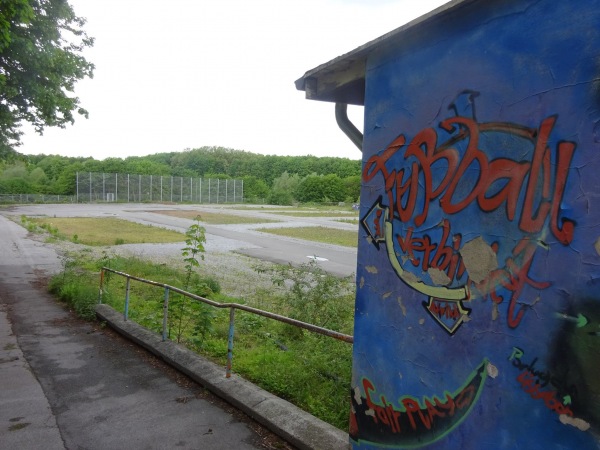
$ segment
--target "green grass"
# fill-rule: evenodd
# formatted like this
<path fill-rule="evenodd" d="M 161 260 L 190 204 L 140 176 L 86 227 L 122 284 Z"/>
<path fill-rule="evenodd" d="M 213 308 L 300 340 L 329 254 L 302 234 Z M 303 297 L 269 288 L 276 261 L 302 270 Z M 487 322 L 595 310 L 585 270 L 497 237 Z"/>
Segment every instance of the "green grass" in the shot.
<path fill-rule="evenodd" d="M 90 246 L 101 246 L 140 243 L 153 243 L 182 242 L 186 239 L 184 234 L 166 229 L 145 225 L 114 218 L 26 218 L 28 223 L 49 231 L 52 235 Z"/>
<path fill-rule="evenodd" d="M 317 226 L 318 227 L 302 227 L 268 228 L 259 228 L 257 231 L 295 238 L 319 242 L 350 247 L 357 247 L 358 236 L 358 232 Z"/>
<path fill-rule="evenodd" d="M 351 211 L 311 211 L 288 211 L 278 212 L 276 213 L 284 216 L 301 217 L 328 217 L 349 216 L 353 217 L 359 215 L 355 212 Z"/>
<path fill-rule="evenodd" d="M 269 206 L 257 206 L 255 207 L 235 205 L 230 207 L 239 210 L 247 210 L 251 211 L 272 213 L 277 214 L 296 217 L 332 217 L 349 215 L 347 216 L 358 216 L 358 211 L 355 211 L 350 205 L 343 205 L 343 206 L 327 204 L 302 204 L 304 205 L 275 207 Z"/>
<path fill-rule="evenodd" d="M 238 310 L 235 316 L 235 329 L 233 371 L 267 390 L 293 403 L 314 415 L 344 430 L 348 424 L 352 345 L 289 326 L 276 321 Z M 270 271 L 274 284 L 278 284 L 284 279 L 299 286 L 313 286 L 313 290 L 257 290 L 256 297 L 242 300 L 227 297 L 224 293 L 211 290 L 202 295 L 217 301 L 243 303 L 256 307 L 270 305 L 269 311 L 302 319 L 308 310 L 319 321 L 318 325 L 325 326 L 347 333 L 351 333 L 353 322 L 354 285 L 350 279 L 341 279 L 319 272 L 313 273 L 311 267 L 299 270 L 284 265 Z M 73 309 L 83 316 L 91 319 L 98 294 L 99 268 L 104 265 L 140 277 L 175 286 L 182 286 L 185 280 L 185 273 L 164 265 L 159 265 L 136 258 L 106 257 L 100 261 L 81 256 L 65 259 L 65 271 L 51 279 L 50 290 L 69 303 Z M 212 308 L 209 315 L 204 314 L 204 320 L 210 320 L 209 332 L 201 336 L 194 333 L 195 323 L 184 317 L 183 324 L 182 343 L 224 367 L 226 361 L 229 314 L 228 310 Z M 157 333 L 161 332 L 164 289 L 133 281 L 130 286 L 129 318 Z M 106 272 L 102 300 L 120 312 L 124 309 L 126 279 Z M 171 293 L 169 314 L 170 318 L 181 304 L 181 296 Z M 176 334 L 177 321 L 171 321 L 171 340 Z M 203 276 L 199 276 L 194 285 L 202 285 Z"/>
<path fill-rule="evenodd" d="M 360 222 L 358 218 L 354 219 L 336 219 L 337 222 L 348 223 L 355 225 L 358 225 Z"/>
<path fill-rule="evenodd" d="M 241 216 L 230 214 L 225 214 L 201 211 L 183 210 L 153 210 L 149 212 L 175 217 L 190 219 L 195 219 L 200 216 L 200 222 L 206 224 L 220 225 L 233 224 L 246 224 L 265 223 L 280 222 L 276 220 Z"/>
<path fill-rule="evenodd" d="M 289 209 L 293 209 L 294 207 L 287 205 L 277 206 L 277 207 L 270 205 L 265 206 L 261 205 L 224 205 L 223 208 L 226 209 L 240 210 L 253 211 L 261 211 L 268 212 L 284 210 Z"/>

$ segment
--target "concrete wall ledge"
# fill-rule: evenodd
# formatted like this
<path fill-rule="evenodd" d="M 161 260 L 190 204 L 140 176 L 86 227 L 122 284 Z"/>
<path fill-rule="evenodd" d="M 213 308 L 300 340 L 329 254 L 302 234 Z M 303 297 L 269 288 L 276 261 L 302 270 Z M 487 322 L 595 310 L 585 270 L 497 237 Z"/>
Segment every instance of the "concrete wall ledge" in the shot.
<path fill-rule="evenodd" d="M 125 321 L 122 314 L 115 311 L 112 307 L 103 304 L 96 306 L 96 316 L 121 334 L 132 340 L 240 410 L 298 448 L 309 450 L 334 450 L 350 448 L 348 434 L 332 426 L 284 400 L 264 390 L 234 374 L 229 378 L 225 378 L 225 369 L 203 358 L 195 353 L 172 341 L 163 342 L 161 336 L 131 321 Z"/>

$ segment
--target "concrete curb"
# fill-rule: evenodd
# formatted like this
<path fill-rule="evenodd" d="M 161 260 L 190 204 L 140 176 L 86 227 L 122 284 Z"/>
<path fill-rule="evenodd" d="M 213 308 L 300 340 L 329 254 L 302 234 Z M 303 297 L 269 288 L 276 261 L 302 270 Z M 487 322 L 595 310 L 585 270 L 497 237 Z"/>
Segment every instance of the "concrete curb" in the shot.
<path fill-rule="evenodd" d="M 161 336 L 150 331 L 131 321 L 125 321 L 122 315 L 109 306 L 101 304 L 96 306 L 96 313 L 99 319 L 104 321 L 115 330 L 143 347 L 251 417 L 298 448 L 309 450 L 346 450 L 350 448 L 348 434 L 315 417 L 286 401 L 233 374 L 230 378 L 225 378 L 225 369 L 192 352 L 172 341 L 163 342 Z"/>

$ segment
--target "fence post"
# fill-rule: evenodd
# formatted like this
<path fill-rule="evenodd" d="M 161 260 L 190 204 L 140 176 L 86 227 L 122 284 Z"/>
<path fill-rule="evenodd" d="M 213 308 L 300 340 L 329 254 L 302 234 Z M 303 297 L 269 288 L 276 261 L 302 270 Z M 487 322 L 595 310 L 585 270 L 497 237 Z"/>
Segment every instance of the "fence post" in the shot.
<path fill-rule="evenodd" d="M 104 269 L 101 269 L 100 278 L 100 282 L 98 298 L 98 304 L 102 304 L 103 287 L 104 275 Z"/>
<path fill-rule="evenodd" d="M 124 320 L 127 321 L 128 319 L 129 300 L 130 296 L 130 278 L 128 277 L 127 276 L 126 289 L 125 307 L 124 312 Z"/>
<path fill-rule="evenodd" d="M 227 362 L 226 369 L 226 378 L 230 378 L 231 376 L 232 361 L 233 355 L 233 350 L 234 328 L 234 322 L 235 310 L 232 306 L 230 309 L 230 319 L 229 326 L 228 345 Z"/>
<path fill-rule="evenodd" d="M 163 314 L 162 335 L 162 340 L 164 343 L 167 339 L 167 332 L 168 314 L 169 292 L 169 288 L 165 287 L 164 297 L 163 310 Z"/>

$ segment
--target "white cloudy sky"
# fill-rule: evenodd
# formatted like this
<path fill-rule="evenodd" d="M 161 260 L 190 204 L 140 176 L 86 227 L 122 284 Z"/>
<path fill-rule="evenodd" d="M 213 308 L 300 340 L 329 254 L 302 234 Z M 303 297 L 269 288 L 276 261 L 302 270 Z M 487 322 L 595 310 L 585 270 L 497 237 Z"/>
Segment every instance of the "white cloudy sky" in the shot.
<path fill-rule="evenodd" d="M 69 0 L 76 13 L 88 19 L 86 30 L 97 42 L 85 55 L 96 67 L 94 78 L 78 83 L 77 94 L 90 115 L 88 120 L 78 116 L 75 125 L 63 129 L 47 129 L 41 138 L 28 128 L 19 152 L 29 154 L 57 154 L 67 156 L 92 156 L 96 158 L 138 156 L 215 145 L 264 154 L 334 156 L 360 159 L 360 153 L 335 125 L 334 104 L 306 100 L 303 92 L 295 90 L 294 82 L 307 71 L 386 33 L 443 4 L 445 0 L 85 0 Z M 362 129 L 362 109 L 355 107 L 349 111 L 351 119 Z"/>

